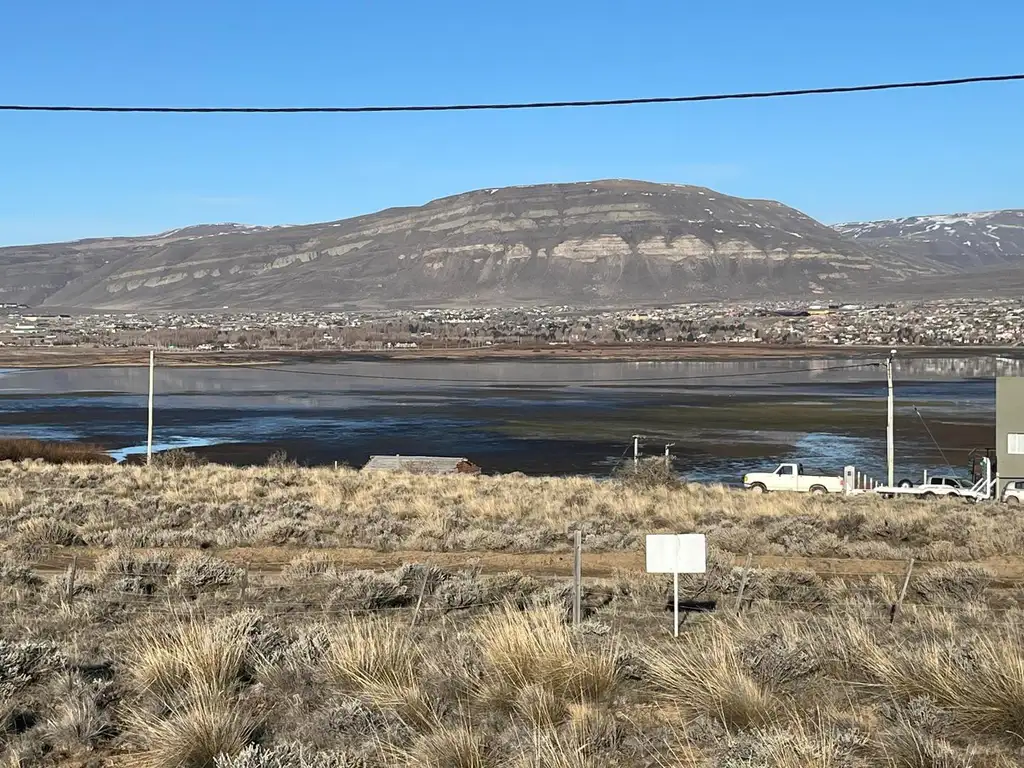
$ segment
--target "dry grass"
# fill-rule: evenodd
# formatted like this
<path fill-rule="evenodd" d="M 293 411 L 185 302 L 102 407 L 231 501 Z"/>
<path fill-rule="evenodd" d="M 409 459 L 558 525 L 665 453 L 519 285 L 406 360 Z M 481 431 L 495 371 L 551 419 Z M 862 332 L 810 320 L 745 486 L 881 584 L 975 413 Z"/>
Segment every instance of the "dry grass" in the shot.
<path fill-rule="evenodd" d="M 120 750 L 127 765 L 235 768 L 346 768 L 402 765 L 627 768 L 646 766 L 829 768 L 1007 766 L 1020 764 L 1024 716 L 1024 594 L 971 558 L 1017 547 L 1018 523 L 999 506 L 891 505 L 869 499 L 756 498 L 719 488 L 648 488 L 578 479 L 379 477 L 285 466 L 273 469 L 53 467 L 27 462 L 0 467 L 10 513 L 0 521 L 0 533 L 20 538 L 0 560 L 0 604 L 7 618 L 0 633 L 0 765 L 60 766 L 71 760 L 109 765 Z M 577 630 L 567 624 L 564 584 L 513 572 L 485 573 L 466 560 L 469 548 L 558 551 L 582 520 L 589 550 L 637 551 L 647 530 L 705 530 L 714 546 L 706 576 L 684 579 L 685 595 L 718 600 L 717 613 L 687 615 L 679 640 L 671 637 L 665 578 L 627 572 L 587 587 L 589 620 Z M 859 556 L 878 549 L 942 560 L 916 570 L 902 610 L 890 625 L 888 609 L 900 586 L 899 576 L 832 577 L 794 567 L 785 558 L 810 551 Z M 325 547 L 373 542 L 387 550 L 417 542 L 433 560 L 372 571 L 345 562 L 352 553 Z M 285 569 L 253 567 L 245 583 L 222 546 L 251 546 L 234 562 L 259 558 L 266 538 L 303 542 Z M 746 578 L 743 612 L 737 616 L 736 595 L 742 572 L 729 554 L 747 550 L 769 555 Z M 69 553 L 80 553 L 75 591 L 70 590 Z M 571 557 L 546 555 L 567 576 Z M 96 563 L 88 553 L 102 545 L 109 549 Z"/>
<path fill-rule="evenodd" d="M 156 627 L 140 632 L 131 639 L 132 652 L 131 675 L 134 684 L 141 692 L 152 695 L 162 701 L 171 701 L 183 690 L 213 690 L 227 692 L 234 691 L 237 687 L 246 662 L 247 640 L 235 627 L 222 623 L 210 625 L 180 620 L 169 627 Z"/>
<path fill-rule="evenodd" d="M 719 551 L 760 555 L 969 561 L 1024 552 L 1024 519 L 1003 505 L 968 507 L 955 502 L 889 501 L 874 497 L 826 498 L 779 494 L 756 496 L 723 487 L 690 484 L 678 488 L 582 478 L 547 478 L 398 475 L 286 466 L 235 468 L 213 465 L 178 468 L 68 465 L 61 467 L 25 460 L 19 463 L 0 463 L 0 504 L 13 511 L 0 522 L 0 533 L 13 534 L 21 524 L 40 517 L 65 523 L 82 542 L 91 546 L 217 548 L 297 545 L 307 548 L 361 547 L 382 550 L 525 552 L 568 550 L 573 527 L 583 526 L 588 552 L 640 550 L 646 532 L 686 530 L 704 532 Z"/>
<path fill-rule="evenodd" d="M 662 699 L 688 715 L 690 720 L 710 715 L 731 730 L 763 726 L 787 718 L 786 703 L 769 684 L 757 679 L 751 666 L 744 663 L 735 639 L 724 623 L 716 623 L 704 631 L 686 635 L 685 642 L 657 650 L 649 662 L 649 677 L 652 687 Z"/>
<path fill-rule="evenodd" d="M 475 637 L 487 686 L 512 696 L 537 687 L 540 701 L 527 705 L 528 709 L 555 710 L 564 704 L 559 700 L 580 701 L 607 701 L 613 698 L 621 682 L 614 645 L 597 649 L 585 648 L 564 623 L 562 612 L 554 608 L 523 613 L 507 608 L 487 617 L 476 628 Z M 545 696 L 552 697 L 554 701 L 544 701 Z"/>

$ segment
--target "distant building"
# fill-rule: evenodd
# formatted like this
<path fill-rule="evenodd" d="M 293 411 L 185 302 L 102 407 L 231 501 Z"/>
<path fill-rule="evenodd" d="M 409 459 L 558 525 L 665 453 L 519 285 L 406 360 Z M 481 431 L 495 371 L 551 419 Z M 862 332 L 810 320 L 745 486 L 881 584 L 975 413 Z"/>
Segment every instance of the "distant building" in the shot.
<path fill-rule="evenodd" d="M 1002 492 L 1009 481 L 1024 480 L 1024 377 L 996 377 L 996 467 L 998 480 L 997 497 L 1001 497 Z"/>
<path fill-rule="evenodd" d="M 441 475 L 458 474 L 480 474 L 481 468 L 465 458 L 455 457 L 407 456 L 395 455 L 373 455 L 362 468 L 363 471 L 397 471 L 421 474 Z"/>

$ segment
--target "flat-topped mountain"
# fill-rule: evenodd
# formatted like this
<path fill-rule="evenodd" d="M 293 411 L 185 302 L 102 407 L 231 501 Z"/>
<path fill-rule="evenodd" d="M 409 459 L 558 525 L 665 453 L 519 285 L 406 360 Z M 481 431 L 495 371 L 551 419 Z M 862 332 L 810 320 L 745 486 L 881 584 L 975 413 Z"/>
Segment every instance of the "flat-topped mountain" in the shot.
<path fill-rule="evenodd" d="M 603 305 L 756 297 L 845 295 L 901 281 L 945 274 L 958 268 L 928 254 L 880 249 L 864 231 L 831 228 L 780 202 L 732 197 L 705 188 L 618 180 L 478 190 L 437 200 L 420 207 L 398 208 L 330 223 L 280 227 L 249 227 L 231 224 L 193 226 L 148 237 L 102 239 L 0 249 L 0 301 L 73 308 L 325 308 L 359 305 L 508 305 L 524 303 Z"/>

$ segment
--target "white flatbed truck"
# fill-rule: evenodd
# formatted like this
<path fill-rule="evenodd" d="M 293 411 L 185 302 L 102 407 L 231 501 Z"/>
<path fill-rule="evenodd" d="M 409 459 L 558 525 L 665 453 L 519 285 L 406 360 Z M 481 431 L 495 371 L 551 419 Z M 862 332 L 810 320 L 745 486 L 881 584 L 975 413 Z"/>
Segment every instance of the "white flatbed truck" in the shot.
<path fill-rule="evenodd" d="M 872 492 L 877 493 L 886 498 L 893 498 L 897 496 L 913 496 L 927 500 L 941 498 L 960 498 L 975 502 L 991 498 L 995 482 L 991 476 L 991 462 L 986 458 L 982 458 L 986 473 L 983 477 L 972 484 L 968 481 L 949 475 L 924 476 L 924 483 L 917 485 L 902 482 L 894 487 L 880 485 L 871 489 Z"/>

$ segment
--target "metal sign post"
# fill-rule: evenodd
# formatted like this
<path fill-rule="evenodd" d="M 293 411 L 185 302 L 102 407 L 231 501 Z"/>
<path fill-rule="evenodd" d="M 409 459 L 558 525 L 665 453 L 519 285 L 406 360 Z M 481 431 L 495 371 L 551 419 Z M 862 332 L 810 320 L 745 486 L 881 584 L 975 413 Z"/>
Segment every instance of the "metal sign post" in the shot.
<path fill-rule="evenodd" d="M 646 569 L 648 573 L 673 573 L 673 590 L 674 636 L 679 637 L 679 574 L 684 573 L 706 573 L 706 539 L 704 534 L 651 534 L 646 536 Z"/>

